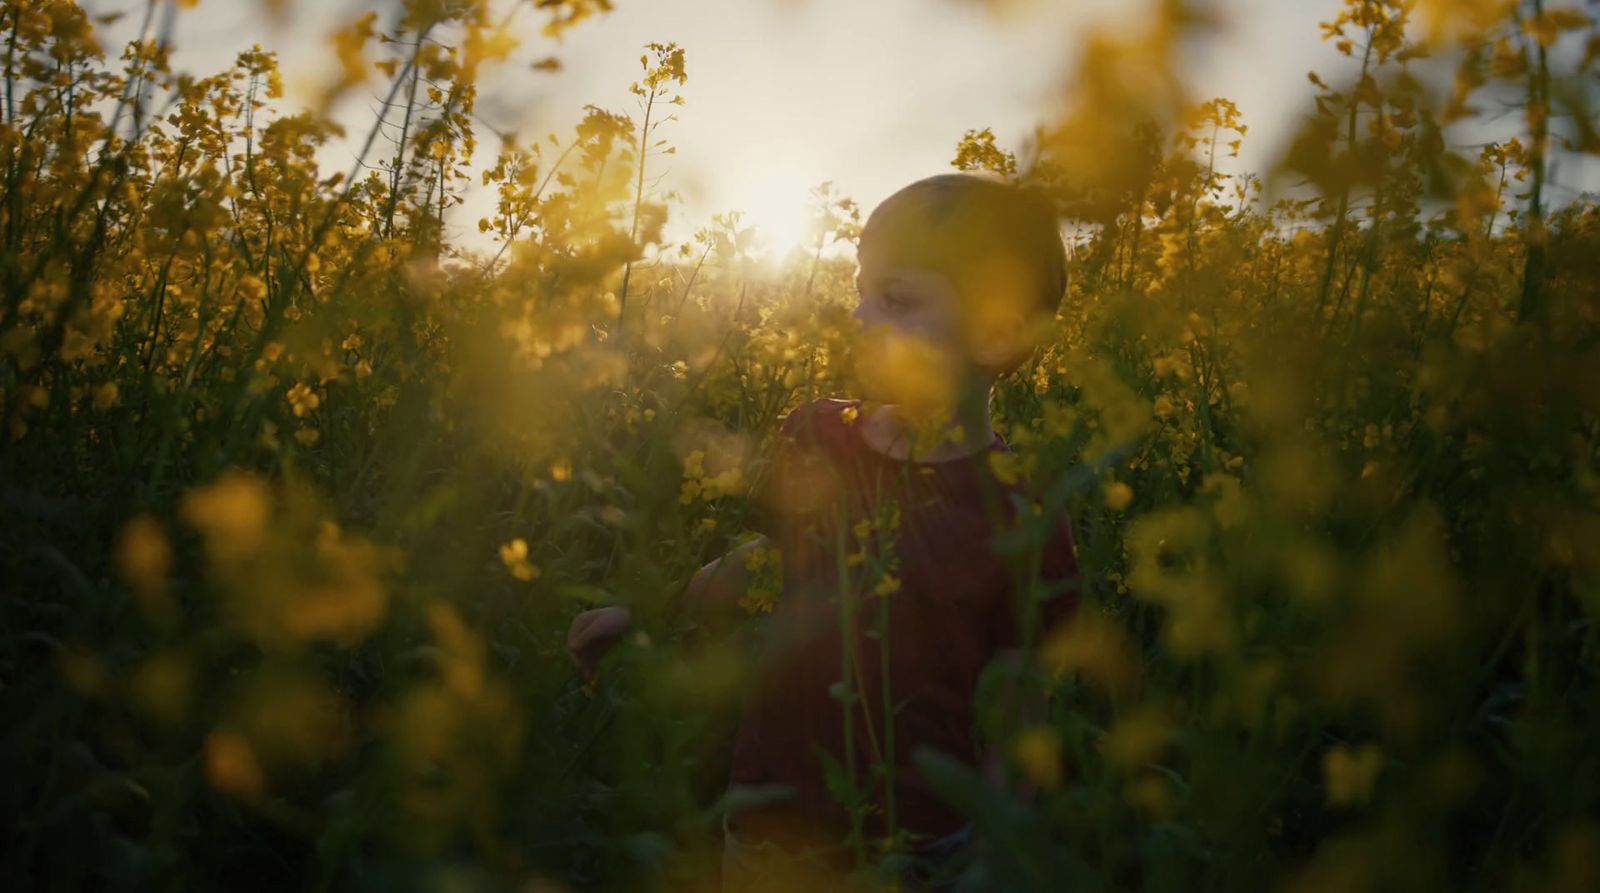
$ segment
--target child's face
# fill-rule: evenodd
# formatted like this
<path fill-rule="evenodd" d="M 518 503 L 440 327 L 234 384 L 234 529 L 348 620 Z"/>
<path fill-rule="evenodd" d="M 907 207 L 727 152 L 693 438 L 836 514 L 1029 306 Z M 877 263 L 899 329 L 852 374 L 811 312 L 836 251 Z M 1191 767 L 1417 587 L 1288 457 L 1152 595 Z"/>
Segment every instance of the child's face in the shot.
<path fill-rule="evenodd" d="M 938 271 L 906 266 L 890 265 L 875 261 L 868 256 L 862 259 L 857 277 L 859 302 L 852 314 L 868 332 L 881 328 L 894 335 L 916 338 L 952 348 L 959 346 L 959 294 L 947 277 Z"/>
<path fill-rule="evenodd" d="M 863 341 L 857 365 L 864 398 L 875 401 L 900 404 L 945 400 L 951 396 L 940 392 L 953 390 L 967 370 L 958 291 L 948 278 L 938 271 L 882 261 L 863 252 L 857 279 L 859 302 L 852 315 L 863 325 Z"/>

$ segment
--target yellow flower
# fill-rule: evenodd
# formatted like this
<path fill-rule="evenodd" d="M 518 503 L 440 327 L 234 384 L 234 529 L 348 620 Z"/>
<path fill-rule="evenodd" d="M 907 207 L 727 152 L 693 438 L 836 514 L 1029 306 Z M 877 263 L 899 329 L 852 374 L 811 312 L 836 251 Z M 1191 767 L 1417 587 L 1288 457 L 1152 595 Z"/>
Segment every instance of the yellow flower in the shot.
<path fill-rule="evenodd" d="M 1133 499 L 1133 490 L 1125 483 L 1117 481 L 1107 487 L 1105 495 L 1105 503 L 1112 511 L 1121 512 L 1127 508 Z"/>
<path fill-rule="evenodd" d="M 859 415 L 858 407 L 853 406 L 847 406 L 841 412 L 841 418 L 847 424 L 853 424 L 857 419 Z"/>
<path fill-rule="evenodd" d="M 298 382 L 288 390 L 286 396 L 296 417 L 302 417 L 320 406 L 320 398 L 311 387 L 302 382 Z"/>
<path fill-rule="evenodd" d="M 1153 818 L 1163 820 L 1171 817 L 1174 807 L 1170 783 L 1165 777 L 1158 775 L 1147 775 L 1128 785 L 1125 794 L 1127 801 Z"/>
<path fill-rule="evenodd" d="M 1070 672 L 1081 672 L 1087 681 L 1114 693 L 1129 692 L 1138 681 L 1140 667 L 1133 648 L 1120 624 L 1111 617 L 1098 610 L 1082 610 L 1055 630 L 1048 631 L 1038 653 L 1039 662 L 1054 675 L 1063 675 Z"/>
<path fill-rule="evenodd" d="M 1034 727 L 1021 732 L 1013 743 L 1012 754 L 1017 764 L 1030 781 L 1043 790 L 1053 790 L 1061 785 L 1063 775 L 1060 736 L 1053 727 Z"/>
<path fill-rule="evenodd" d="M 762 588 L 751 588 L 746 594 L 739 599 L 739 605 L 747 614 L 770 613 L 775 602 L 775 593 Z"/>
<path fill-rule="evenodd" d="M 704 497 L 708 500 L 720 495 L 730 495 L 738 493 L 743 474 L 736 467 L 720 471 L 715 477 L 705 479 L 702 483 L 704 490 Z"/>
<path fill-rule="evenodd" d="M 182 500 L 181 513 L 186 521 L 203 534 L 207 550 L 214 556 L 225 559 L 243 556 L 257 549 L 264 539 L 271 509 L 267 487 L 263 482 L 243 473 L 235 472 L 226 475 L 210 485 L 190 491 Z"/>
<path fill-rule="evenodd" d="M 117 548 L 117 563 L 120 576 L 142 594 L 153 594 L 163 591 L 174 561 L 173 552 L 161 524 L 151 516 L 146 514 L 134 517 L 124 526 Z"/>
<path fill-rule="evenodd" d="M 1368 744 L 1355 749 L 1339 746 L 1331 749 L 1323 755 L 1323 771 L 1328 802 L 1335 805 L 1355 805 L 1367 802 L 1371 797 L 1373 787 L 1383 763 L 1382 751 L 1375 745 Z"/>
<path fill-rule="evenodd" d="M 190 700 L 194 679 L 194 667 L 191 661 L 176 652 L 167 652 L 153 655 L 141 663 L 128 681 L 131 693 L 140 707 L 157 719 L 174 724 L 181 720 Z"/>
<path fill-rule="evenodd" d="M 877 596 L 884 597 L 899 592 L 901 587 L 901 583 L 898 577 L 892 574 L 885 574 L 882 580 L 875 586 L 874 591 Z"/>
<path fill-rule="evenodd" d="M 501 546 L 499 551 L 501 560 L 513 577 L 523 581 L 530 581 L 538 577 L 541 572 L 537 566 L 528 561 L 529 549 L 527 542 L 521 538 L 515 538 Z"/>
<path fill-rule="evenodd" d="M 993 451 L 988 454 L 990 467 L 996 478 L 1006 485 L 1014 485 L 1018 482 L 1021 471 L 1021 461 L 1015 454 L 1001 451 Z"/>
<path fill-rule="evenodd" d="M 203 748 L 204 767 L 207 780 L 214 788 L 239 797 L 251 799 L 261 795 L 265 785 L 264 774 L 253 748 L 243 736 L 230 732 L 214 732 L 206 737 Z"/>
<path fill-rule="evenodd" d="M 696 449 L 685 455 L 684 461 L 685 477 L 698 478 L 704 475 L 703 465 L 706 455 L 704 451 Z"/>
<path fill-rule="evenodd" d="M 1230 475 L 1215 473 L 1206 476 L 1202 482 L 1202 489 L 1207 492 L 1214 493 L 1216 498 L 1212 508 L 1219 525 L 1225 529 L 1237 528 L 1248 519 L 1251 509 L 1251 504 L 1239 479 Z"/>
<path fill-rule="evenodd" d="M 753 549 L 744 558 L 744 566 L 753 573 L 753 579 L 746 593 L 739 601 L 740 606 L 748 613 L 752 614 L 771 611 L 777 596 L 783 589 L 783 567 L 781 550 L 774 547 Z"/>
<path fill-rule="evenodd" d="M 1118 722 L 1106 736 L 1102 743 L 1103 750 L 1109 762 L 1125 771 L 1136 769 L 1156 760 L 1167 746 L 1171 732 L 1164 718 L 1154 710 L 1147 709 L 1127 716 Z"/>
<path fill-rule="evenodd" d="M 263 280 L 253 274 L 246 274 L 239 279 L 239 290 L 242 296 L 251 301 L 260 301 L 266 296 L 267 286 Z"/>
<path fill-rule="evenodd" d="M 95 409 L 100 410 L 110 409 L 119 403 L 119 389 L 116 382 L 111 381 L 103 384 L 96 388 L 93 395 L 93 405 Z"/>

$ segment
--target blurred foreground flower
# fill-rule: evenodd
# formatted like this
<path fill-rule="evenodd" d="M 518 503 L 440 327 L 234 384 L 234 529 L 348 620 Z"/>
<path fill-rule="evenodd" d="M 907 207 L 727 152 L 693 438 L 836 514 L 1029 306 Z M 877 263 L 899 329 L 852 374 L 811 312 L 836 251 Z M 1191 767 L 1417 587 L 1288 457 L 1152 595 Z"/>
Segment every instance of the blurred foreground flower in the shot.
<path fill-rule="evenodd" d="M 190 490 L 179 503 L 183 517 L 201 532 L 206 547 L 208 579 L 222 592 L 227 619 L 258 644 L 282 646 L 313 640 L 329 640 L 348 645 L 362 639 L 377 627 L 387 612 L 388 595 L 379 579 L 380 570 L 393 559 L 366 539 L 345 534 L 337 524 L 322 518 L 315 497 L 303 486 L 286 481 L 281 498 L 264 481 L 241 472 L 231 472 L 211 484 Z"/>
<path fill-rule="evenodd" d="M 214 732 L 205 739 L 203 751 L 205 775 L 210 784 L 219 790 L 246 799 L 253 799 L 261 795 L 265 786 L 265 777 L 255 753 L 245 738 L 233 732 Z"/>
<path fill-rule="evenodd" d="M 1040 789 L 1051 791 L 1059 787 L 1063 779 L 1060 735 L 1055 729 L 1048 727 L 1033 727 L 1020 732 L 1013 745 L 1012 754 L 1018 765 L 1029 780 Z"/>
<path fill-rule="evenodd" d="M 1367 744 L 1354 749 L 1341 745 L 1328 750 L 1324 755 L 1322 765 L 1328 802 L 1335 805 L 1345 806 L 1362 804 L 1370 800 L 1376 779 L 1383 766 L 1382 751 L 1375 745 Z"/>
<path fill-rule="evenodd" d="M 523 538 L 516 538 L 500 546 L 499 553 L 501 561 L 514 578 L 527 582 L 536 579 L 541 573 L 540 569 L 528 560 L 529 546 Z"/>
<path fill-rule="evenodd" d="M 124 527 L 118 542 L 116 554 L 117 566 L 121 576 L 139 595 L 148 611 L 158 599 L 163 598 L 174 560 L 173 552 L 161 523 L 151 516 L 144 514 L 133 518 Z"/>
<path fill-rule="evenodd" d="M 1089 684 L 1097 687 L 1114 697 L 1121 697 L 1133 692 L 1139 681 L 1140 667 L 1136 653 L 1118 621 L 1097 609 L 1087 608 L 1080 611 L 1069 621 L 1047 634 L 1039 650 L 1040 663 L 1051 673 L 1058 675 L 1074 672 L 1081 673 Z"/>

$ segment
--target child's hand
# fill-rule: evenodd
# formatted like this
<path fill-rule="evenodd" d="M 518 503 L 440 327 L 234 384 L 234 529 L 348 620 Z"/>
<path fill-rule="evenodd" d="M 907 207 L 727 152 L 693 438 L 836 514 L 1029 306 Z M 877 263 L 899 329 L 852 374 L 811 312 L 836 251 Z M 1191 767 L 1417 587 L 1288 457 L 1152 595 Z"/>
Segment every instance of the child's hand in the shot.
<path fill-rule="evenodd" d="M 586 611 L 576 616 L 568 632 L 567 651 L 573 664 L 586 679 L 593 679 L 600 660 L 621 638 L 631 626 L 631 613 L 627 607 L 609 606 Z"/>

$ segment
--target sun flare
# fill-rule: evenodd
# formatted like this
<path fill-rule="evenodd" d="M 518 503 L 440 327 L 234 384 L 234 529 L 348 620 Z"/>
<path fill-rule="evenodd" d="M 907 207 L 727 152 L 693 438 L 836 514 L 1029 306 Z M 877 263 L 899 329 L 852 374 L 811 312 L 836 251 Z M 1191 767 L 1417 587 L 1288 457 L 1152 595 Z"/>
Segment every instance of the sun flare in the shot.
<path fill-rule="evenodd" d="M 756 227 L 758 250 L 776 259 L 782 259 L 798 248 L 809 251 L 814 244 L 814 236 L 810 231 L 813 213 L 808 204 L 810 185 L 791 178 L 777 179 L 767 176 L 736 191 L 729 205 L 744 212 L 743 225 Z"/>

